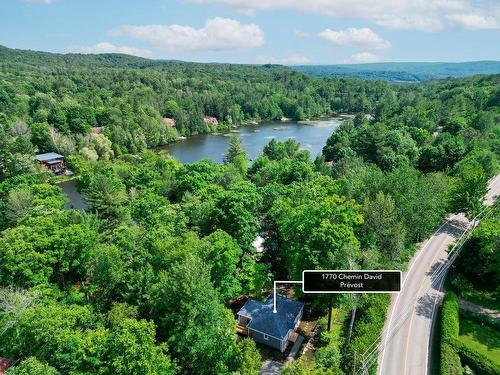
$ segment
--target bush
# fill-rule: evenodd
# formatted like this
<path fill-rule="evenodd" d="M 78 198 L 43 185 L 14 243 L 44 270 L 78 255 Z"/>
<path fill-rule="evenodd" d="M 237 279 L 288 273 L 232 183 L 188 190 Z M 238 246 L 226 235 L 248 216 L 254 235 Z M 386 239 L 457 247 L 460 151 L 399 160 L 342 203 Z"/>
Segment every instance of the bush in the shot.
<path fill-rule="evenodd" d="M 53 367 L 45 363 L 40 361 L 34 357 L 29 357 L 22 361 L 17 365 L 7 370 L 6 375 L 56 375 L 60 373 Z"/>
<path fill-rule="evenodd" d="M 442 375 L 462 375 L 463 371 L 459 355 L 457 353 L 453 345 L 449 343 L 442 343 L 441 348 L 440 373 Z"/>
<path fill-rule="evenodd" d="M 441 316 L 442 342 L 451 342 L 457 339 L 459 334 L 459 318 L 458 299 L 455 293 L 449 291 L 445 296 L 443 301 L 442 312 Z"/>
<path fill-rule="evenodd" d="M 360 308 L 358 307 L 350 344 L 343 346 L 341 354 L 341 367 L 348 373 L 352 367 L 354 359 L 352 353 L 364 353 L 371 346 L 373 342 L 377 340 L 382 331 L 384 324 L 389 303 L 390 303 L 390 296 L 386 294 L 373 295 L 363 296 Z M 374 365 L 369 371 L 372 373 L 377 369 Z"/>
<path fill-rule="evenodd" d="M 242 369 L 236 374 L 245 375 L 254 375 L 258 374 L 261 366 L 262 359 L 260 353 L 257 348 L 255 342 L 251 339 L 248 338 L 241 341 L 238 346 L 237 365 Z"/>
<path fill-rule="evenodd" d="M 461 375 L 463 372 L 459 356 L 455 350 L 454 346 L 459 334 L 459 318 L 458 299 L 454 292 L 448 292 L 444 298 L 441 314 L 441 341 L 440 364 L 440 375 Z"/>
<path fill-rule="evenodd" d="M 464 363 L 470 367 L 476 375 L 496 375 L 500 374 L 500 366 L 497 365 L 488 358 L 475 350 L 468 347 L 464 344 L 458 341 L 455 341 L 454 344 L 455 349 Z"/>

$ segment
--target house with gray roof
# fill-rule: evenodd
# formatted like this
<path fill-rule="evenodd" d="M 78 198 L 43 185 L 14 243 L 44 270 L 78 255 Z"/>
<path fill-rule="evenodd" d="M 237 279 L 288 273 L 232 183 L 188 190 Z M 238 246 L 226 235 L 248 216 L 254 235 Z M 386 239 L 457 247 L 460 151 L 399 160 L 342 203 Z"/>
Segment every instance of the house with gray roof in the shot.
<path fill-rule="evenodd" d="M 304 303 L 287 298 L 278 294 L 276 298 L 276 313 L 273 312 L 274 299 L 272 294 L 263 302 L 249 299 L 237 313 L 240 332 L 248 331 L 248 336 L 252 338 L 257 342 L 274 348 L 284 352 L 287 346 L 290 335 L 297 329 L 304 310 Z"/>
<path fill-rule="evenodd" d="M 42 167 L 46 168 L 50 170 L 56 174 L 63 174 L 65 171 L 64 160 L 64 156 L 54 152 L 47 152 L 49 153 L 37 154 L 35 157 Z"/>

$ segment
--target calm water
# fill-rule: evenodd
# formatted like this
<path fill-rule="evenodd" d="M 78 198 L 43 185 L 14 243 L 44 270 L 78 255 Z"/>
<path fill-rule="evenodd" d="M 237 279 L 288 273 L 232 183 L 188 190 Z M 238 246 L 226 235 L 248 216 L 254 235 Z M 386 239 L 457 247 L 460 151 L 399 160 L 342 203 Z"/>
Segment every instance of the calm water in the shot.
<path fill-rule="evenodd" d="M 189 137 L 185 140 L 183 140 L 160 148 L 168 151 L 172 156 L 183 163 L 192 163 L 203 158 L 208 158 L 217 162 L 222 162 L 230 140 L 230 135 L 235 134 L 239 135 L 251 161 L 261 154 L 264 146 L 273 138 L 278 141 L 284 141 L 290 138 L 296 139 L 301 144 L 301 148 L 310 151 L 312 157 L 315 158 L 317 154 L 321 154 L 322 149 L 331 133 L 340 125 L 341 120 L 335 119 L 323 121 L 314 121 L 310 123 L 284 122 L 268 122 L 257 125 L 247 125 L 220 135 L 207 134 Z"/>
<path fill-rule="evenodd" d="M 62 182 L 56 184 L 63 190 L 63 193 L 68 197 L 68 201 L 65 207 L 67 209 L 74 208 L 82 210 L 87 210 L 88 206 L 84 200 L 83 195 L 77 190 L 76 185 L 76 179 L 72 179 Z"/>

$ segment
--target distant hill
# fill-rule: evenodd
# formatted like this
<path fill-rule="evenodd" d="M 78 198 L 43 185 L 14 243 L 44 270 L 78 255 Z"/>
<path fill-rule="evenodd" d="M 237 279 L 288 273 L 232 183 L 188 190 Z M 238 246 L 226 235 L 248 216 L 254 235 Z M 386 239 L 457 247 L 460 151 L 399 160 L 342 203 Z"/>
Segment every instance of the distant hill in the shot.
<path fill-rule="evenodd" d="M 318 65 L 304 65 L 290 67 L 294 70 L 320 77 L 331 76 L 352 77 L 366 79 L 375 79 L 384 80 L 392 82 L 417 82 L 434 79 L 439 79 L 451 77 L 461 77 L 479 74 L 493 74 L 500 73 L 500 61 L 473 61 L 471 62 L 452 63 L 418 62 L 382 63 L 360 64 Z"/>

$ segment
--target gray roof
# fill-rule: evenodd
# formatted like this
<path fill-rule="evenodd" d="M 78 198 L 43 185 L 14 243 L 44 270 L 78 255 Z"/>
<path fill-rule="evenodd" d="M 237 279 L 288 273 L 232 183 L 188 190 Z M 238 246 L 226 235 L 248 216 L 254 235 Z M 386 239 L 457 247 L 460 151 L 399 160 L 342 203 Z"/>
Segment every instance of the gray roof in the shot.
<path fill-rule="evenodd" d="M 55 159 L 60 159 L 64 158 L 63 155 L 58 154 L 54 152 L 47 152 L 49 153 L 45 153 L 36 155 L 36 160 L 42 162 L 43 162 Z"/>
<path fill-rule="evenodd" d="M 252 300 L 248 300 L 238 313 L 238 315 L 242 315 L 251 319 L 250 323 L 248 323 L 247 328 L 255 330 L 282 340 L 285 338 L 289 330 L 295 329 L 295 320 L 302 310 L 304 303 L 298 301 L 292 300 L 277 294 L 277 313 L 273 313 L 273 293 L 263 302 Z"/>

